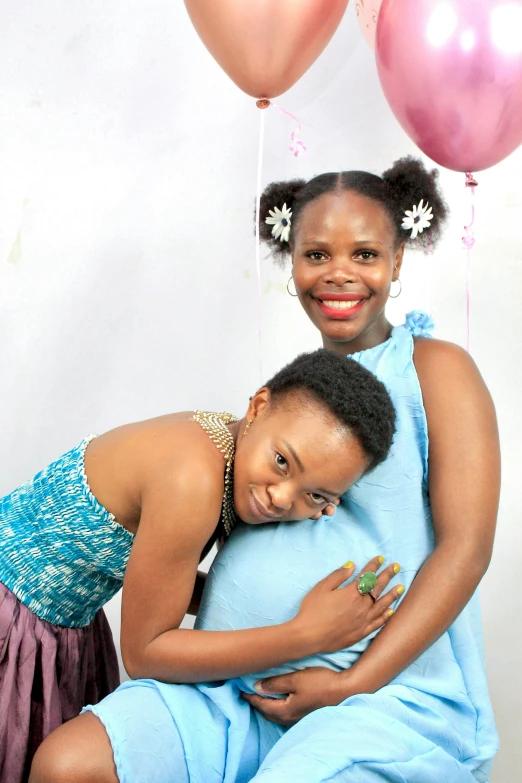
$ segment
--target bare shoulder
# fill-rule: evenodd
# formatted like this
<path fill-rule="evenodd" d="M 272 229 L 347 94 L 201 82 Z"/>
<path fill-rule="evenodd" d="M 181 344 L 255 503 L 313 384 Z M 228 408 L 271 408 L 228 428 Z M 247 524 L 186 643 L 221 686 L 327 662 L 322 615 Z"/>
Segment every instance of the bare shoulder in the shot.
<path fill-rule="evenodd" d="M 443 422 L 451 425 L 455 431 L 464 423 L 472 418 L 477 422 L 490 422 L 492 427 L 496 426 L 493 402 L 486 385 L 472 357 L 461 347 L 449 342 L 427 338 L 416 338 L 414 349 L 414 362 L 422 392 L 430 433 L 433 426 L 437 427 Z"/>
<path fill-rule="evenodd" d="M 225 465 L 223 457 L 198 423 L 183 414 L 161 417 L 118 427 L 93 441 L 86 454 L 86 470 L 91 489 L 100 502 L 115 515 L 119 522 L 132 532 L 136 532 L 143 519 L 145 508 L 149 519 L 152 514 L 157 518 L 176 520 L 176 525 L 183 526 L 193 520 L 193 527 L 201 526 L 203 534 L 217 524 L 222 498 Z"/>
<path fill-rule="evenodd" d="M 477 369 L 475 363 L 467 351 L 454 343 L 431 338 L 419 337 L 414 339 L 414 361 L 417 371 L 429 373 L 437 370 L 446 369 L 468 371 L 472 368 Z"/>
<path fill-rule="evenodd" d="M 197 422 L 175 418 L 166 420 L 153 420 L 140 432 L 142 472 L 145 485 L 157 488 L 162 485 L 184 496 L 191 495 L 204 502 L 208 501 L 214 496 L 220 497 L 223 489 L 223 481 L 225 464 L 223 456 Z"/>
<path fill-rule="evenodd" d="M 162 541 L 166 552 L 171 548 L 177 560 L 197 556 L 212 537 L 220 518 L 224 485 L 225 460 L 206 434 L 196 422 L 180 421 L 158 434 L 154 441 L 154 455 L 150 458 L 144 457 L 140 498 L 141 511 L 139 525 L 143 541 L 143 531 L 147 530 L 147 539 L 153 538 L 157 541 Z"/>
<path fill-rule="evenodd" d="M 414 362 L 423 394 L 436 394 L 445 395 L 460 390 L 486 390 L 486 386 L 472 357 L 462 348 L 454 343 L 430 338 L 415 338 L 414 343 Z"/>

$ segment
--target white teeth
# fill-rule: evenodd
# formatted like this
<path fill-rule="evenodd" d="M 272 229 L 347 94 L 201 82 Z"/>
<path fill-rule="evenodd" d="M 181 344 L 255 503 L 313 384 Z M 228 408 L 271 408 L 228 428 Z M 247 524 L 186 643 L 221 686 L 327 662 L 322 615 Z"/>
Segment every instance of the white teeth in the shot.
<path fill-rule="evenodd" d="M 331 308 L 338 309 L 349 309 L 354 307 L 359 304 L 363 300 L 348 301 L 326 300 L 319 300 L 323 302 L 322 303 Z"/>

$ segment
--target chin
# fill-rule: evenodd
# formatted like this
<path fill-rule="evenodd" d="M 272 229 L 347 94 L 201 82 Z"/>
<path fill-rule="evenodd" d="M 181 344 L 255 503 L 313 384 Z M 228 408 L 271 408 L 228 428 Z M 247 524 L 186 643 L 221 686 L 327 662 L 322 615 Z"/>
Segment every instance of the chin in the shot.
<path fill-rule="evenodd" d="M 239 520 L 244 523 L 250 525 L 257 524 L 257 520 L 252 519 L 252 513 L 248 502 L 241 498 L 234 498 L 234 508 L 237 516 Z"/>
<path fill-rule="evenodd" d="M 363 327 L 358 327 L 354 324 L 332 324 L 332 322 L 328 322 L 320 327 L 321 334 L 328 338 L 333 342 L 348 342 L 352 340 L 356 337 L 363 331 Z"/>

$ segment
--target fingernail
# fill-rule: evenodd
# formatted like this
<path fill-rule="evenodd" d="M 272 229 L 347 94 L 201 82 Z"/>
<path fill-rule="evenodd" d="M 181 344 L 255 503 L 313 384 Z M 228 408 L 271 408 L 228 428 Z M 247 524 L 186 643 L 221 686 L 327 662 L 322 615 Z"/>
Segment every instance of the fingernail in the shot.
<path fill-rule="evenodd" d="M 383 556 L 379 556 L 378 559 L 379 563 L 382 565 L 384 563 L 385 559 Z"/>
<path fill-rule="evenodd" d="M 388 613 L 388 617 L 389 615 L 390 617 L 395 613 L 394 610 L 395 609 L 389 609 Z"/>
<path fill-rule="evenodd" d="M 348 569 L 350 569 L 354 567 L 354 563 L 352 561 L 348 561 L 347 563 L 343 565 L 343 568 Z"/>
<path fill-rule="evenodd" d="M 260 681 L 255 683 L 254 688 L 257 692 L 261 693 L 263 692 L 263 688 L 262 685 L 263 685 L 262 681 Z"/>
<path fill-rule="evenodd" d="M 401 595 L 404 593 L 405 589 L 406 588 L 402 585 L 401 585 L 397 587 L 397 592 L 400 596 Z"/>
<path fill-rule="evenodd" d="M 396 563 L 393 569 L 395 574 L 397 574 L 399 573 L 401 568 L 400 564 Z"/>

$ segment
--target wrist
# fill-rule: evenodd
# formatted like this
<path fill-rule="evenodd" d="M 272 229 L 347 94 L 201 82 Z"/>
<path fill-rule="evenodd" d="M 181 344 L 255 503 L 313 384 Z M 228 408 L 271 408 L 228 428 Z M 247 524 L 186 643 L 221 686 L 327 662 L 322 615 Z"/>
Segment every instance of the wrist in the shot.
<path fill-rule="evenodd" d="M 345 671 L 339 672 L 332 672 L 332 676 L 328 692 L 329 703 L 332 704 L 339 705 L 347 699 L 355 695 L 359 692 L 350 678 L 347 673 L 349 670 Z"/>
<path fill-rule="evenodd" d="M 358 667 L 358 661 L 354 665 L 343 671 L 338 673 L 339 679 L 337 686 L 338 690 L 344 694 L 343 699 L 362 693 L 374 693 L 378 688 L 373 686 L 369 680 L 360 674 Z"/>
<path fill-rule="evenodd" d="M 291 660 L 296 660 L 308 657 L 317 654 L 319 645 L 315 634 L 301 622 L 299 616 L 296 617 L 284 624 L 283 627 L 289 640 Z"/>

